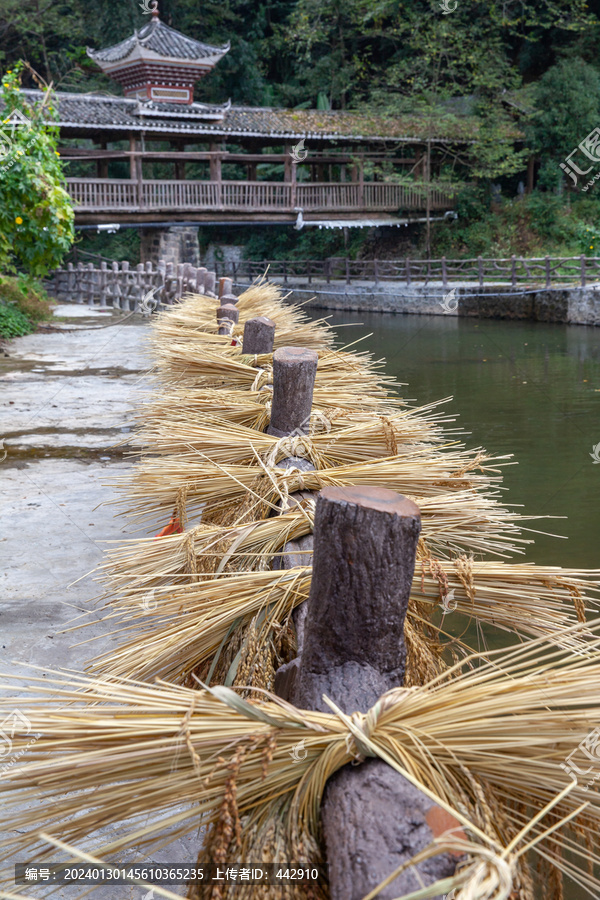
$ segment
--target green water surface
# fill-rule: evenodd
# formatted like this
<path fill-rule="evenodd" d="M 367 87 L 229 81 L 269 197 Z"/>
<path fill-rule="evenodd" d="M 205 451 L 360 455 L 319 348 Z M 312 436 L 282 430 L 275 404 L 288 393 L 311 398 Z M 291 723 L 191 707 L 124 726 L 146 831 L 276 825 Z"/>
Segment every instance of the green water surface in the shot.
<path fill-rule="evenodd" d="M 450 396 L 454 398 L 444 409 L 458 418 L 456 424 L 470 433 L 464 440 L 468 447 L 481 446 L 494 455 L 513 454 L 516 465 L 505 468 L 503 503 L 518 505 L 522 514 L 567 517 L 555 520 L 527 523 L 533 528 L 563 536 L 567 539 L 535 535 L 535 545 L 526 549 L 524 560 L 575 568 L 600 568 L 600 465 L 591 457 L 600 441 L 600 328 L 510 321 L 386 314 L 319 311 L 335 326 L 344 323 L 352 326 L 336 329 L 341 342 L 350 342 L 363 335 L 371 335 L 360 345 L 386 360 L 385 372 L 408 385 L 400 393 L 422 404 Z"/>

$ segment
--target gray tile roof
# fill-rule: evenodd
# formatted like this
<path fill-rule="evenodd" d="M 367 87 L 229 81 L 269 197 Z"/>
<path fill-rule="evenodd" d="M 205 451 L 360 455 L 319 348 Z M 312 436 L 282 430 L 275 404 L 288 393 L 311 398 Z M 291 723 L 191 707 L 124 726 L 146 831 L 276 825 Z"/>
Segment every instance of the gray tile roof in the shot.
<path fill-rule="evenodd" d="M 124 41 L 110 47 L 98 50 L 87 49 L 88 55 L 96 61 L 111 63 L 127 59 L 138 45 L 153 51 L 162 56 L 169 58 L 197 60 L 216 55 L 226 53 L 230 47 L 229 43 L 221 48 L 216 47 L 200 42 L 188 37 L 164 24 L 158 17 L 153 16 L 147 24 Z"/>
<path fill-rule="evenodd" d="M 471 117 L 438 122 L 437 133 L 432 135 L 428 118 L 414 115 L 386 116 L 365 112 L 329 111 L 201 104 L 145 103 L 133 99 L 97 94 L 55 93 L 54 97 L 59 113 L 59 124 L 65 136 L 73 135 L 127 132 L 144 132 L 149 139 L 152 134 L 206 136 L 213 139 L 251 137 L 297 141 L 303 138 L 308 141 L 352 141 L 356 142 L 389 141 L 414 142 L 428 139 L 467 143 L 476 138 L 477 122 Z M 43 98 L 41 91 L 25 90 L 26 98 L 33 103 Z M 518 132 L 508 137 L 519 138 Z"/>

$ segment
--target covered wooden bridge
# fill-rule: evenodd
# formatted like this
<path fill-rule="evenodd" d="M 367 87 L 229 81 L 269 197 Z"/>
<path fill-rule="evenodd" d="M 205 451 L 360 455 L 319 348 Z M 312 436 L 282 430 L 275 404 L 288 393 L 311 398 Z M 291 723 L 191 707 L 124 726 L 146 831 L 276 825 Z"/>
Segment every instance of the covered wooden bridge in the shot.
<path fill-rule="evenodd" d="M 371 112 L 262 108 L 193 102 L 194 86 L 229 50 L 229 46 L 215 47 L 185 36 L 166 25 L 155 12 L 146 26 L 115 46 L 87 52 L 105 73 L 120 84 L 124 95 L 57 93 L 62 156 L 68 163 L 68 189 L 75 202 L 77 224 L 176 222 L 288 222 L 322 220 L 362 220 L 366 216 L 393 225 L 422 213 L 452 209 L 452 190 L 439 182 L 440 148 L 450 142 L 467 143 L 464 123 L 451 134 L 437 134 L 431 123 L 412 117 L 385 117 Z M 28 91 L 29 99 L 35 101 L 40 92 Z"/>

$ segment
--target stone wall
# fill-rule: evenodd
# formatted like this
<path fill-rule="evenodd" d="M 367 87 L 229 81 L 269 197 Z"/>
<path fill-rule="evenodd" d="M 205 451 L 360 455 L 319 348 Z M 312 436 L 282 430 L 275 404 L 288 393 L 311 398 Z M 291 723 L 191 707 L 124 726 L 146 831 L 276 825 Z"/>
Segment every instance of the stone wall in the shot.
<path fill-rule="evenodd" d="M 543 322 L 600 325 L 600 290 L 592 288 L 570 288 L 530 290 L 514 290 L 508 285 L 484 286 L 465 284 L 445 288 L 441 283 L 424 285 L 409 285 L 387 282 L 377 284 L 308 283 L 293 279 L 285 287 L 291 302 L 303 302 L 308 307 L 343 310 L 387 312 L 402 314 L 409 314 L 530 320 Z M 240 292 L 245 285 L 236 283 L 235 288 Z"/>
<path fill-rule="evenodd" d="M 197 268 L 200 264 L 200 258 L 197 226 L 172 226 L 167 228 L 140 228 L 140 251 L 142 263 L 151 262 L 156 265 L 160 260 L 175 265 L 188 263 Z"/>

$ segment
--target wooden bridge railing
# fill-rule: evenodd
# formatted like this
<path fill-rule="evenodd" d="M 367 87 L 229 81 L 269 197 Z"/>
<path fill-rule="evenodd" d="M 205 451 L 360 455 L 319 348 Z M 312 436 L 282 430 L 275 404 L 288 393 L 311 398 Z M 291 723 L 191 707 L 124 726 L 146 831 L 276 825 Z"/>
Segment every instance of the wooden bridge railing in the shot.
<path fill-rule="evenodd" d="M 278 182 L 165 180 L 149 180 L 139 181 L 124 179 L 67 178 L 68 190 L 78 210 L 91 212 L 192 210 L 197 211 L 282 211 L 293 212 L 298 206 L 307 212 L 391 211 L 425 209 L 426 199 L 422 188 L 380 182 L 350 183 L 300 183 Z M 451 190 L 431 189 L 430 205 L 432 210 L 450 209 L 454 197 Z"/>
<path fill-rule="evenodd" d="M 454 260 L 444 258 L 420 260 L 416 259 L 386 260 L 370 259 L 356 260 L 340 257 L 332 257 L 322 260 L 303 259 L 289 260 L 232 261 L 218 264 L 219 274 L 226 274 L 239 283 L 251 281 L 268 269 L 269 277 L 288 283 L 291 279 L 322 282 L 341 281 L 348 283 L 359 281 L 377 283 L 385 281 L 412 284 L 441 283 L 444 287 L 451 283 L 472 282 L 480 285 L 505 284 L 515 287 L 520 284 L 550 287 L 557 284 L 578 284 L 584 288 L 589 282 L 600 281 L 600 259 L 582 256 L 565 258 L 530 258 L 516 257 L 497 259 L 478 258 Z"/>

